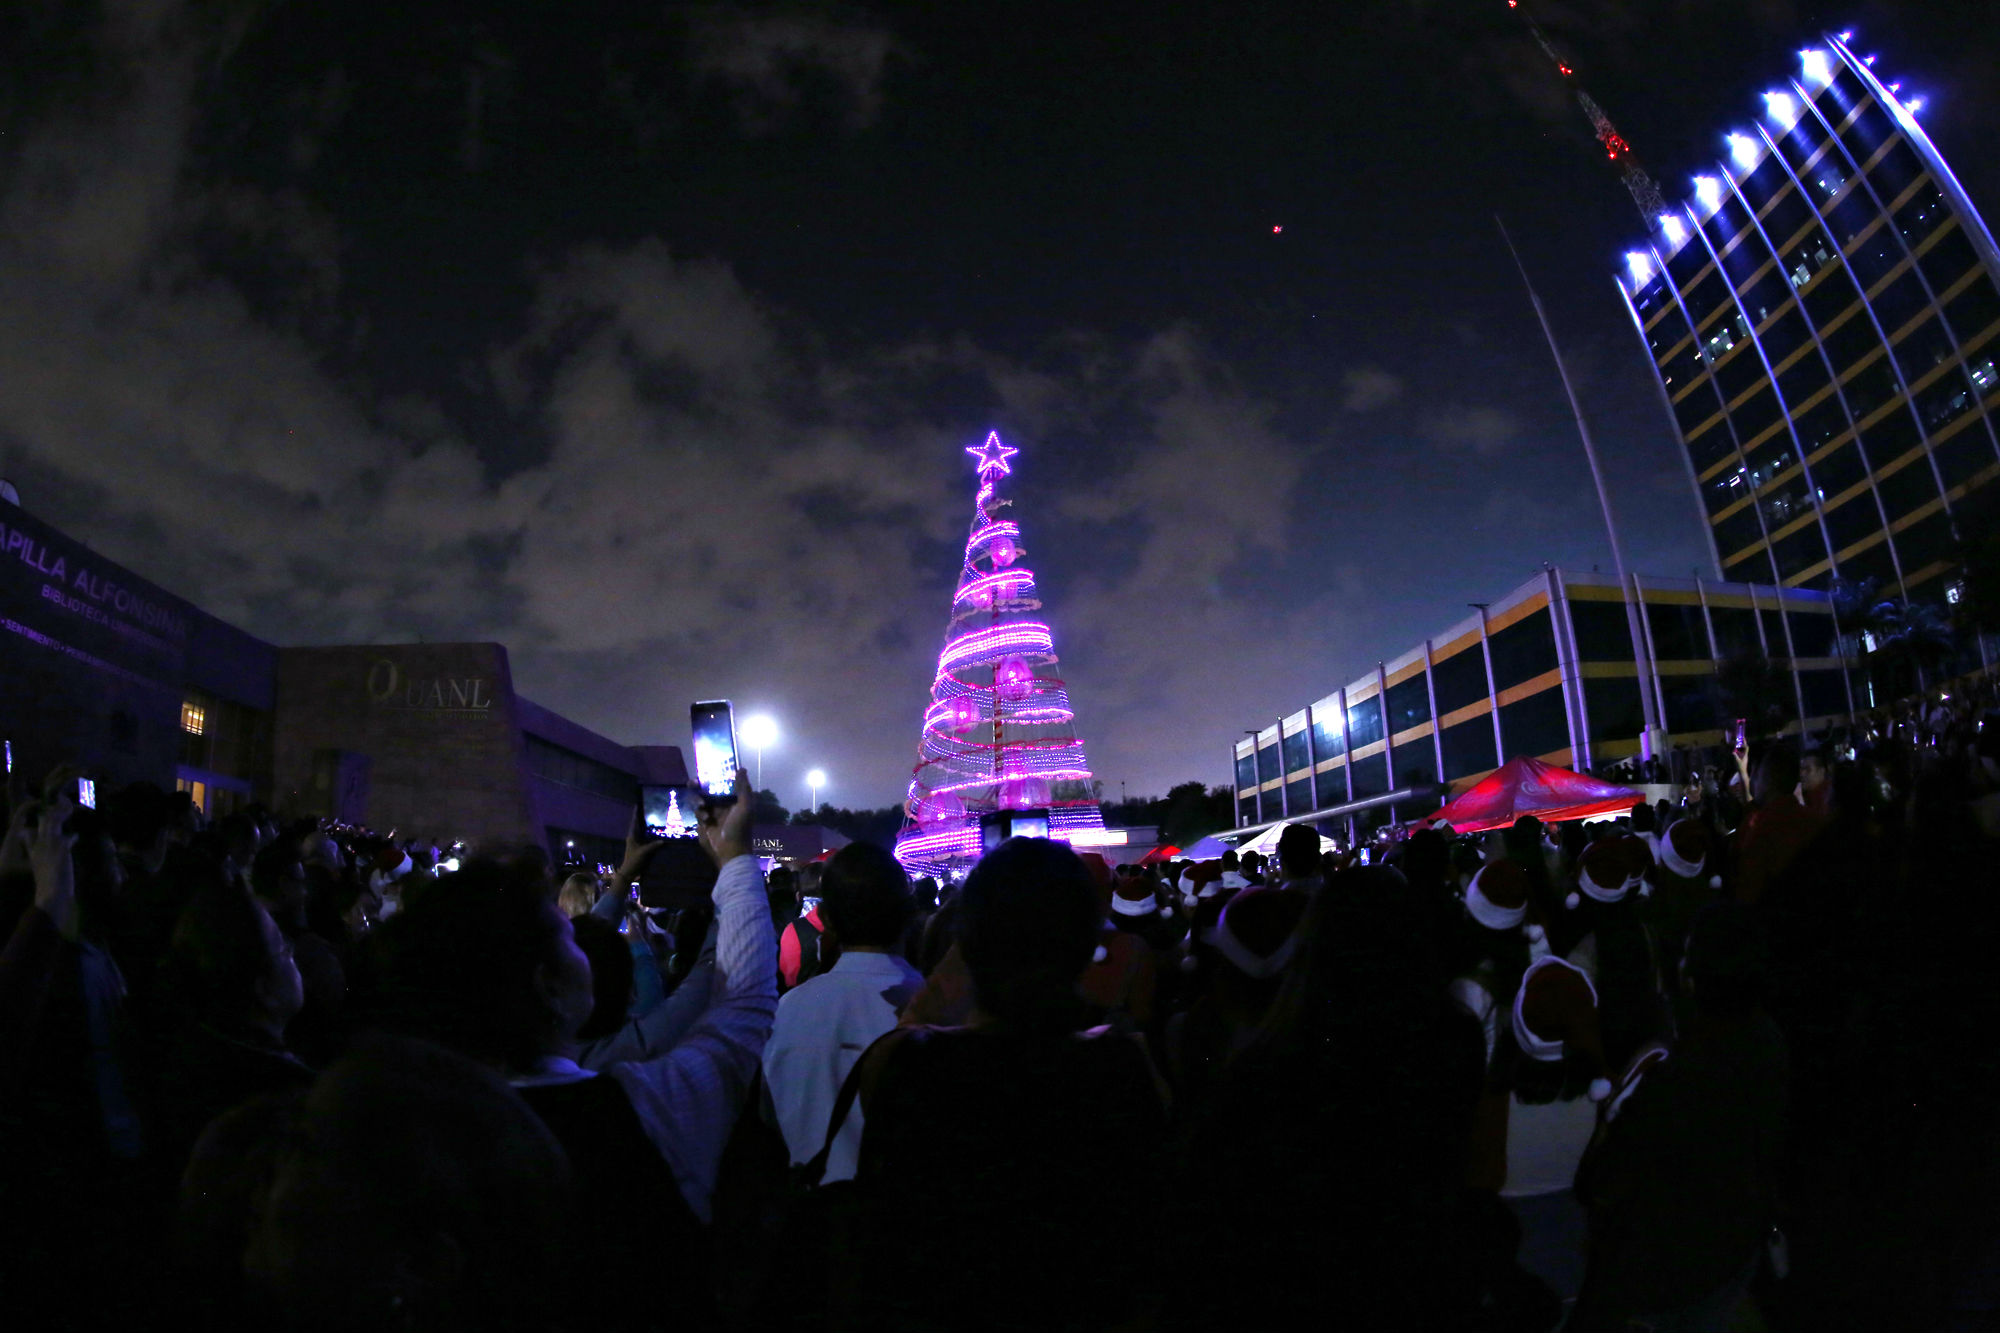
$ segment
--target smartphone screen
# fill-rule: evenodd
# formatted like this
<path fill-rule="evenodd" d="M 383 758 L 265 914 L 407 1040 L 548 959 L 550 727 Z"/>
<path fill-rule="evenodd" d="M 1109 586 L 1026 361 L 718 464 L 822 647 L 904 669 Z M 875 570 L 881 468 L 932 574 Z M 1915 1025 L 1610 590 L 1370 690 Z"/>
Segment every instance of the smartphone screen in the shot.
<path fill-rule="evenodd" d="M 739 764 L 732 704 L 726 700 L 695 702 L 691 707 L 691 722 L 698 785 L 705 796 L 715 800 L 733 800 L 735 796 L 735 777 Z"/>
<path fill-rule="evenodd" d="M 77 804 L 83 808 L 96 809 L 96 796 L 94 780 L 87 778 L 77 778 Z"/>
<path fill-rule="evenodd" d="M 701 799 L 699 789 L 689 786 L 667 785 L 642 785 L 640 789 L 643 822 L 651 836 L 666 838 L 693 838 L 698 830 L 696 815 Z"/>
<path fill-rule="evenodd" d="M 1049 834 L 1049 822 L 1046 813 L 1014 818 L 1011 827 L 1011 837 L 1047 838 Z"/>

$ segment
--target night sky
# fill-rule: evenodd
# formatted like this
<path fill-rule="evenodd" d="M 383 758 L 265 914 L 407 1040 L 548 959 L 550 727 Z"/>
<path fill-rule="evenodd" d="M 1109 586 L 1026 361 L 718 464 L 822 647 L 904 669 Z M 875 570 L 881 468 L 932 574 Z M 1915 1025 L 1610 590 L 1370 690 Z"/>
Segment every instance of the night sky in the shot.
<path fill-rule="evenodd" d="M 1228 778 L 1227 746 L 1555 563 L 1609 568 L 1609 552 L 1560 386 L 1491 217 L 1506 216 L 1564 342 L 1607 463 L 1632 566 L 1682 576 L 1706 558 L 1695 501 L 1612 276 L 1639 220 L 1562 87 L 1502 2 L 791 5 L 275 3 L 20 4 L 0 20 L 0 463 L 32 510 L 176 592 L 279 643 L 492 639 L 508 644 L 519 690 L 625 743 L 685 743 L 689 699 L 724 695 L 778 717 L 786 740 L 766 756 L 766 784 L 802 804 L 806 769 L 826 767 L 833 804 L 890 804 L 906 781 L 972 502 L 967 446 L 993 427 L 1021 449 L 1012 490 L 1093 765 L 1113 796 Z M 1819 30 L 1850 26 L 1883 75 L 1928 98 L 1924 121 L 1988 215 L 2000 208 L 1990 10 L 1920 3 L 1813 10 L 1771 0 L 1529 3 L 1673 197 Z"/>

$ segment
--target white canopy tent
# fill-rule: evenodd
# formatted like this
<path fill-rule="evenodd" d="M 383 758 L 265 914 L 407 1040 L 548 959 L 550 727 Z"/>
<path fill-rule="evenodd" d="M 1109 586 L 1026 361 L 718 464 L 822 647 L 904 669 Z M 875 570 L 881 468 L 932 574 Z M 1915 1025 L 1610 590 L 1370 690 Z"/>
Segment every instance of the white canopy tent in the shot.
<path fill-rule="evenodd" d="M 1277 845 L 1288 824 L 1280 823 L 1265 830 L 1238 848 L 1239 853 L 1257 852 L 1267 857 L 1275 857 L 1277 850 Z M 1322 853 L 1337 851 L 1339 846 L 1336 841 L 1322 833 L 1320 837 L 1320 849 Z"/>

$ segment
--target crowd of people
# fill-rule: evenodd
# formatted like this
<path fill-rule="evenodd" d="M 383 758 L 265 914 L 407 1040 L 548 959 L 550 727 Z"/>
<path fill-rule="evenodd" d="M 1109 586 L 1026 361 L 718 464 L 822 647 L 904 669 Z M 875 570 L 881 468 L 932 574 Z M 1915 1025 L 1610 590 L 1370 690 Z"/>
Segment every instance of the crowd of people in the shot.
<path fill-rule="evenodd" d="M 1267 1329 L 1578 1330 L 1971 1326 L 1990 1302 L 2000 1231 L 1993 1212 L 1995 839 L 2000 836 L 2000 715 L 1980 690 L 1898 723 L 1735 750 L 1714 778 L 1616 819 L 1478 832 L 1421 826 L 1362 861 L 1303 824 L 1285 828 L 1274 855 L 1116 866 L 1045 839 L 1010 839 L 953 884 L 910 878 L 888 850 L 865 843 L 767 878 L 749 847 L 750 798 L 701 813 L 705 873 L 646 878 L 659 847 L 636 822 L 614 873 L 555 866 L 540 849 L 445 848 L 255 809 L 207 822 L 186 797 L 134 785 L 82 810 L 63 777 L 12 798 L 0 854 L 0 1208 L 10 1303 L 68 1325 L 461 1329 Z"/>

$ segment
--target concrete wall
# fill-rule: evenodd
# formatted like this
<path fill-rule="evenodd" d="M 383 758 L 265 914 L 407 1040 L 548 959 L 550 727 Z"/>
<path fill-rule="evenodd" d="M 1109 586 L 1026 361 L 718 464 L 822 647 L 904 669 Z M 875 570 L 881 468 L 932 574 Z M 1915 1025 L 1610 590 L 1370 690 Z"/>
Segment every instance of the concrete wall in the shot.
<path fill-rule="evenodd" d="M 276 802 L 305 813 L 330 811 L 333 793 L 315 785 L 316 767 L 323 772 L 325 751 L 345 750 L 367 755 L 365 790 L 360 806 L 370 827 L 479 846 L 543 842 L 543 831 L 533 809 L 519 713 L 505 647 L 488 643 L 280 649 L 273 751 Z"/>

